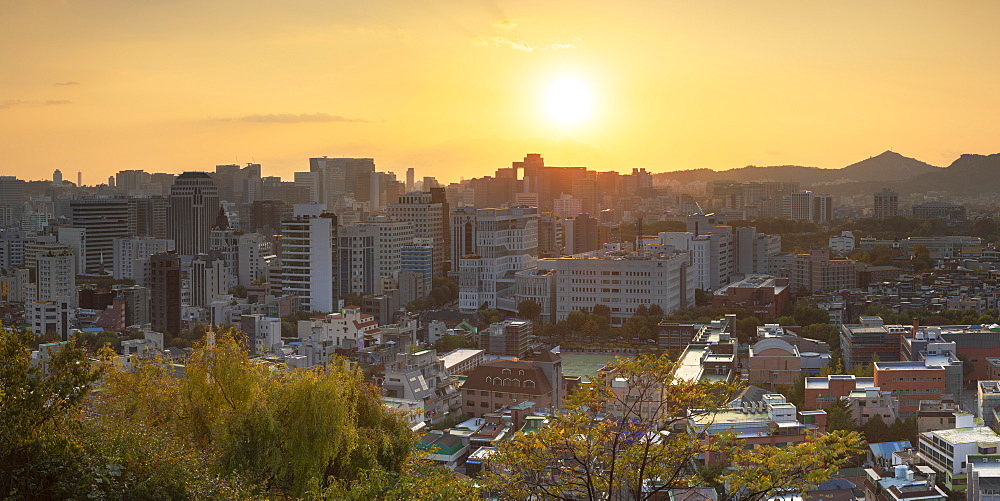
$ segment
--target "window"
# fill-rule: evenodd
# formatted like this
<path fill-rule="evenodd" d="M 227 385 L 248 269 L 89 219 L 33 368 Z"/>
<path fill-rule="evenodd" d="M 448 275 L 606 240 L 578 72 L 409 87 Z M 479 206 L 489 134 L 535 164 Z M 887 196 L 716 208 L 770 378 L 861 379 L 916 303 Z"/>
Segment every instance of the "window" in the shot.
<path fill-rule="evenodd" d="M 488 403 L 484 401 L 480 403 L 480 407 L 487 408 L 489 407 Z"/>
<path fill-rule="evenodd" d="M 472 400 L 468 400 L 466 403 L 467 406 L 469 407 L 473 407 L 475 406 L 475 402 Z"/>

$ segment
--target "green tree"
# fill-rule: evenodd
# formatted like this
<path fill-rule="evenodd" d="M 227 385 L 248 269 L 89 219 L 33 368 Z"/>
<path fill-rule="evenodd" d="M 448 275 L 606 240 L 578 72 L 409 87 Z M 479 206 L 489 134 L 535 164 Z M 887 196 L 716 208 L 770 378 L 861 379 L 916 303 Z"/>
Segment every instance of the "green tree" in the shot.
<path fill-rule="evenodd" d="M 851 414 L 847 400 L 843 399 L 839 399 L 826 408 L 827 416 L 827 431 L 855 431 L 857 427 L 857 423 Z"/>
<path fill-rule="evenodd" d="M 538 303 L 532 300 L 522 300 L 518 305 L 518 313 L 519 317 L 528 320 L 536 320 L 541 313 L 542 309 Z"/>
<path fill-rule="evenodd" d="M 983 218 L 975 221 L 972 226 L 971 231 L 971 235 L 986 239 L 995 236 L 998 231 L 998 226 L 995 220 L 991 218 Z"/>
<path fill-rule="evenodd" d="M 791 316 L 781 316 L 776 321 L 779 325 L 784 326 L 794 326 L 798 324 L 795 318 Z"/>
<path fill-rule="evenodd" d="M 30 335 L 6 331 L 0 325 L 0 424 L 0 494 L 1 498 L 67 498 L 79 496 L 86 489 L 85 466 L 84 450 L 77 434 L 83 424 L 81 410 L 92 385 L 99 378 L 99 372 L 85 359 L 83 351 L 71 341 L 61 346 L 54 352 L 47 347 L 49 359 L 46 365 L 32 364 L 29 346 Z"/>
<path fill-rule="evenodd" d="M 233 295 L 234 297 L 241 298 L 247 298 L 247 288 L 242 285 L 237 285 L 229 289 L 228 293 Z"/>
<path fill-rule="evenodd" d="M 610 319 L 611 313 L 611 309 L 609 306 L 602 304 L 595 304 L 592 309 L 592 314 L 600 316 L 605 318 Z"/>
<path fill-rule="evenodd" d="M 888 437 L 890 428 L 879 414 L 874 414 L 862 427 L 862 431 L 866 439 L 870 443 L 875 443 L 887 441 L 886 437 Z"/>
<path fill-rule="evenodd" d="M 913 256 L 911 259 L 911 263 L 914 271 L 928 271 L 934 268 L 934 261 L 930 255 L 929 249 L 925 246 L 921 244 L 915 244 L 913 248 Z"/>
<path fill-rule="evenodd" d="M 824 310 L 806 306 L 800 305 L 795 308 L 793 316 L 798 325 L 803 327 L 815 324 L 829 324 L 829 314 Z"/>

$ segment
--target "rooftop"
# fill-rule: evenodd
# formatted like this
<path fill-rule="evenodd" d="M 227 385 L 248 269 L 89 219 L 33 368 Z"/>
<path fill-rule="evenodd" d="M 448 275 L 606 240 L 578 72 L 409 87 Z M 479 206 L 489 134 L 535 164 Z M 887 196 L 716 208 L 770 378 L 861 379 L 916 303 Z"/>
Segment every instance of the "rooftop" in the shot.
<path fill-rule="evenodd" d="M 927 436 L 933 434 L 939 437 L 943 440 L 952 444 L 980 442 L 1000 442 L 1000 436 L 990 428 L 982 426 L 969 427 L 929 431 L 920 435 Z"/>

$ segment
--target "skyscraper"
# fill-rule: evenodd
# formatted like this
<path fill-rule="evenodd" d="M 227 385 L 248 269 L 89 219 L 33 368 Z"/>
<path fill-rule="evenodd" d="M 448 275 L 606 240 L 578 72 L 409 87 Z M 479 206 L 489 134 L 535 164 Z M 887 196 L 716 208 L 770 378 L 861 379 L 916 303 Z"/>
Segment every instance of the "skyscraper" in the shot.
<path fill-rule="evenodd" d="M 888 188 L 883 188 L 881 191 L 874 194 L 874 217 L 878 219 L 883 219 L 889 217 L 894 217 L 898 216 L 898 194 Z"/>
<path fill-rule="evenodd" d="M 128 202 L 124 199 L 80 199 L 70 201 L 71 220 L 73 228 L 85 228 L 86 242 L 86 269 L 82 272 L 91 273 L 99 273 L 103 270 L 110 271 L 113 263 L 114 239 L 128 237 Z"/>
<path fill-rule="evenodd" d="M 335 310 L 338 303 L 337 246 L 337 220 L 335 215 L 324 211 L 322 204 L 301 204 L 295 206 L 294 217 L 282 223 L 281 231 L 282 237 L 281 245 L 282 249 L 281 265 L 282 294 L 299 295 L 301 308 L 305 310 L 331 312 Z"/>
<path fill-rule="evenodd" d="M 413 223 L 414 237 L 429 238 L 433 240 L 434 265 L 433 276 L 437 277 L 443 276 L 447 250 L 448 234 L 450 226 L 444 223 L 449 216 L 444 205 L 440 202 L 435 201 L 435 193 L 409 193 L 400 197 L 399 203 L 389 205 L 387 211 L 394 220 Z M 436 191 L 443 200 L 443 189 Z"/>
<path fill-rule="evenodd" d="M 177 253 L 171 251 L 152 255 L 150 259 L 150 320 L 154 329 L 164 329 L 168 332 L 175 334 L 181 330 L 181 266 L 180 259 Z"/>
<path fill-rule="evenodd" d="M 186 172 L 178 176 L 171 188 L 168 211 L 168 238 L 174 240 L 178 254 L 191 255 L 208 252 L 210 248 L 210 232 L 219 210 L 219 194 L 215 183 L 206 172 Z"/>

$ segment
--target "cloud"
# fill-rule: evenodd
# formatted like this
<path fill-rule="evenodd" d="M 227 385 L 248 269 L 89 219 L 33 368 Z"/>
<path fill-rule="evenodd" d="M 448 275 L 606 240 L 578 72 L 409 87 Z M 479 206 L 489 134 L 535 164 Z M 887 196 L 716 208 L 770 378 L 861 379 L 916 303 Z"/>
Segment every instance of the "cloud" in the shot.
<path fill-rule="evenodd" d="M 509 19 L 502 19 L 495 22 L 491 26 L 495 31 L 506 30 L 511 30 L 516 29 L 517 25 L 513 20 Z"/>
<path fill-rule="evenodd" d="M 278 114 L 255 114 L 249 115 L 239 118 L 239 121 L 261 123 L 304 123 L 327 122 L 347 122 L 351 123 L 368 122 L 368 120 L 362 119 L 345 117 L 326 113 L 303 113 L 299 114 L 283 113 Z"/>
<path fill-rule="evenodd" d="M 0 101 L 0 109 L 25 108 L 63 105 L 72 104 L 70 100 L 44 100 L 46 101 L 30 100 L 8 99 Z"/>
<path fill-rule="evenodd" d="M 541 45 L 534 44 L 516 35 L 517 24 L 513 20 L 504 18 L 491 24 L 494 35 L 476 37 L 473 42 L 478 46 L 486 46 L 499 47 L 526 52 L 559 50 L 574 49 L 583 46 L 583 40 L 577 37 L 565 42 L 553 43 Z"/>
<path fill-rule="evenodd" d="M 80 82 L 74 81 L 69 81 L 57 82 L 53 85 L 60 86 L 69 86 L 80 85 Z"/>

